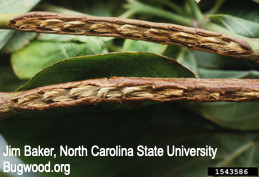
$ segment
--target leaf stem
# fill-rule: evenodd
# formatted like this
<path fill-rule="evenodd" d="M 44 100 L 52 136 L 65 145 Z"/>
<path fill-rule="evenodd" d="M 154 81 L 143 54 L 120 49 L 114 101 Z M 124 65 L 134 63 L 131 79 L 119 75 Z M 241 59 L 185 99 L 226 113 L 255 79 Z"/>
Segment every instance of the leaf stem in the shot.
<path fill-rule="evenodd" d="M 204 17 L 201 11 L 200 10 L 198 4 L 194 1 L 196 0 L 187 0 L 189 5 L 190 5 L 191 8 L 196 20 L 199 21 L 203 19 Z"/>
<path fill-rule="evenodd" d="M 128 10 L 119 16 L 119 18 L 130 18 L 137 12 L 135 10 L 131 9 Z"/>
<path fill-rule="evenodd" d="M 163 3 L 173 10 L 177 13 L 179 14 L 183 14 L 183 10 L 180 6 L 173 2 L 169 0 L 163 0 Z"/>
<path fill-rule="evenodd" d="M 250 142 L 246 144 L 235 150 L 233 153 L 226 157 L 224 161 L 219 164 L 219 168 L 220 167 L 228 166 L 231 161 L 232 161 L 240 155 L 252 147 L 252 143 Z"/>
<path fill-rule="evenodd" d="M 141 3 L 136 0 L 128 0 L 127 8 L 128 8 L 135 11 L 136 13 L 147 14 L 155 15 L 157 16 L 171 20 L 179 24 L 189 26 L 191 22 L 191 20 L 190 18 L 179 15 L 165 10 L 153 7 L 143 3 Z"/>
<path fill-rule="evenodd" d="M 224 4 L 225 0 L 217 0 L 212 8 L 207 12 L 205 13 L 208 14 L 213 14 L 217 13 L 222 5 Z"/>

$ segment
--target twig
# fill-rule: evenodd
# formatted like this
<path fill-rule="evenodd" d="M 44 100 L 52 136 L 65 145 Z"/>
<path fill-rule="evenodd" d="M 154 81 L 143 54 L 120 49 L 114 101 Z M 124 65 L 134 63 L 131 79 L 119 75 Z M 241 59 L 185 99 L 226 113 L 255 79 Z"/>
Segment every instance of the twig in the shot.
<path fill-rule="evenodd" d="M 45 33 L 68 34 L 78 35 L 97 36 L 115 37 L 147 41 L 164 44 L 183 46 L 195 50 L 199 50 L 233 57 L 250 59 L 259 62 L 259 55 L 258 51 L 254 51 L 246 40 L 225 35 L 225 34 L 200 29 L 165 23 L 157 23 L 138 20 L 125 19 L 112 17 L 100 17 L 84 15 L 66 15 L 57 13 L 45 12 L 30 12 L 10 20 L 9 27 L 23 31 L 27 31 Z"/>
<path fill-rule="evenodd" d="M 54 108 L 90 104 L 110 103 L 125 104 L 133 102 L 155 101 L 159 102 L 183 100 L 203 102 L 224 101 L 232 101 L 236 102 L 243 101 L 259 101 L 259 79 L 252 80 L 250 79 L 205 79 L 183 78 L 141 78 L 119 77 L 114 77 L 109 79 L 105 78 L 65 83 L 41 87 L 32 90 L 10 93 L 0 93 L 0 115 L 6 115 L 6 113 L 28 110 L 34 110 L 39 111 Z"/>

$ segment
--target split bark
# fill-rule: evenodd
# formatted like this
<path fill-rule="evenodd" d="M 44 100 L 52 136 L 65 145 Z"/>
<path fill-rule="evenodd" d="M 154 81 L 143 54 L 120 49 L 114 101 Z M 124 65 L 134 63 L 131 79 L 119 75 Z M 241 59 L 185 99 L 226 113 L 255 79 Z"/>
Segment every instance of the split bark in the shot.
<path fill-rule="evenodd" d="M 48 12 L 31 12 L 11 19 L 8 26 L 17 30 L 45 33 L 68 34 L 78 35 L 116 37 L 137 40 L 141 40 L 170 45 L 174 45 L 186 47 L 195 50 L 199 50 L 233 57 L 250 59 L 259 62 L 259 55 L 258 51 L 253 51 L 250 45 L 245 40 L 228 36 L 224 34 L 200 29 L 165 23 L 157 23 L 138 20 L 134 20 L 111 17 L 99 17 L 84 15 L 70 15 Z"/>
<path fill-rule="evenodd" d="M 40 111 L 55 108 L 81 105 L 107 103 L 126 104 L 134 102 L 152 101 L 159 102 L 183 100 L 202 102 L 225 101 L 232 101 L 236 102 L 243 101 L 259 101 L 259 79 L 206 79 L 184 78 L 148 78 L 114 77 L 109 79 L 107 78 L 94 79 L 51 85 L 38 88 L 32 90 L 10 93 L 0 93 L 0 115 L 3 115 L 9 112 L 15 112 L 23 110 L 33 110 Z"/>

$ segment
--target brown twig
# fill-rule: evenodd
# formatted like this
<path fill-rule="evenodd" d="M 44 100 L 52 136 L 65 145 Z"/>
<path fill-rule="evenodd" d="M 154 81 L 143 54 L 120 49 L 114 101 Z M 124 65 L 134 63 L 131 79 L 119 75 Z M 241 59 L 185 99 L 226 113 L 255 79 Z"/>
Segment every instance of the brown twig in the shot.
<path fill-rule="evenodd" d="M 114 77 L 109 79 L 105 78 L 95 79 L 58 84 L 46 86 L 31 90 L 13 93 L 0 94 L 0 115 L 4 113 L 22 110 L 35 110 L 39 111 L 54 108 L 90 104 L 110 103 L 125 104 L 135 102 L 154 101 L 159 102 L 183 100 L 203 102 L 222 101 L 232 101 L 236 102 L 243 101 L 259 101 L 259 79 L 206 79 L 184 78 L 142 78 L 120 77 Z"/>
<path fill-rule="evenodd" d="M 148 41 L 157 43 L 182 46 L 187 47 L 191 49 L 205 51 L 218 54 L 240 58 L 245 58 L 259 61 L 258 53 L 252 50 L 251 46 L 245 40 L 228 36 L 224 34 L 200 29 L 165 23 L 157 23 L 138 20 L 134 20 L 111 17 L 99 17 L 84 15 L 66 15 L 57 13 L 45 12 L 32 12 L 13 18 L 8 25 L 12 28 L 23 31 L 31 31 L 43 33 L 70 34 L 76 35 L 99 36 L 106 36 Z"/>

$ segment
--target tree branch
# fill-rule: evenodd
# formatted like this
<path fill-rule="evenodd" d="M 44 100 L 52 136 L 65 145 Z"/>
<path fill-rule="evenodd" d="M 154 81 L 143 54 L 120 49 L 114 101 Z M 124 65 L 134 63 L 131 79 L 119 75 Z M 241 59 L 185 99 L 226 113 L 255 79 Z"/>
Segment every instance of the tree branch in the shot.
<path fill-rule="evenodd" d="M 84 15 L 66 15 L 57 13 L 45 12 L 31 12 L 17 17 L 9 21 L 9 27 L 12 28 L 23 31 L 27 31 L 45 33 L 68 34 L 94 36 L 103 36 L 124 38 L 137 40 L 141 40 L 164 44 L 171 45 L 175 45 L 187 47 L 194 50 L 199 50 L 233 57 L 250 59 L 259 62 L 259 51 L 255 51 L 252 49 L 259 48 L 258 43 L 253 39 L 242 37 L 238 38 L 215 32 L 172 24 L 164 23 L 157 23 L 138 20 L 134 20 L 111 17 L 99 17 Z M 251 44 L 258 45 L 255 47 Z"/>
<path fill-rule="evenodd" d="M 55 108 L 82 105 L 91 104 L 110 103 L 125 104 L 133 102 L 137 102 L 152 101 L 159 102 L 183 100 L 202 102 L 227 101 L 232 101 L 236 102 L 243 101 L 259 101 L 259 79 L 205 79 L 183 78 L 142 78 L 120 77 L 114 77 L 109 79 L 105 78 L 65 83 L 46 86 L 26 91 L 11 93 L 0 93 L 0 117 L 8 113 L 12 113 L 31 110 L 40 111 Z"/>

